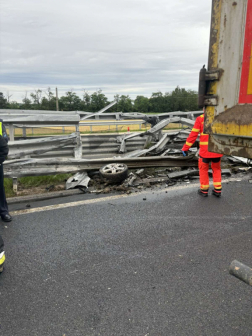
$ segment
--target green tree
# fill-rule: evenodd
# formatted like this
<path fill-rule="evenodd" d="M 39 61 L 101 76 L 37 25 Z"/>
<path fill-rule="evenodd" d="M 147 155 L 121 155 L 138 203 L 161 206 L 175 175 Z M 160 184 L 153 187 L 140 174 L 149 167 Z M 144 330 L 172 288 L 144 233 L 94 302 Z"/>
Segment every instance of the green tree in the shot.
<path fill-rule="evenodd" d="M 70 111 L 79 110 L 79 108 L 81 104 L 81 100 L 79 96 L 77 96 L 77 94 L 71 90 L 71 91 L 66 92 L 65 96 L 63 96 L 59 99 L 59 103 L 60 109 Z"/>
<path fill-rule="evenodd" d="M 160 92 L 152 93 L 152 95 L 150 99 L 149 98 L 150 107 L 150 111 L 155 113 L 159 113 L 166 112 L 164 108 L 164 98 L 162 92 L 158 91 Z"/>
<path fill-rule="evenodd" d="M 6 93 L 7 105 L 9 109 L 10 98 L 12 97 L 12 94 L 9 93 L 9 91 L 7 91 Z"/>
<path fill-rule="evenodd" d="M 97 112 L 103 108 L 107 105 L 108 105 L 108 100 L 106 96 L 102 93 L 102 90 L 98 90 L 91 95 L 90 100 L 90 110 L 93 112 Z"/>
<path fill-rule="evenodd" d="M 116 101 L 116 104 L 112 106 L 109 110 L 112 114 L 113 113 L 119 112 L 118 107 L 119 95 L 117 94 L 115 95 L 114 96 L 113 102 L 114 101 Z M 109 101 L 108 104 L 110 103 Z"/>
<path fill-rule="evenodd" d="M 11 109 L 19 109 L 21 105 L 21 104 L 15 101 L 10 101 L 8 105 L 8 108 Z"/>
<path fill-rule="evenodd" d="M 198 110 L 197 101 L 198 93 L 178 86 L 171 92 L 163 93 L 159 91 L 153 93 L 150 99 L 141 95 L 136 97 L 136 98 L 133 102 L 128 95 L 121 95 L 116 94 L 114 97 L 115 105 L 108 110 L 111 112 L 125 112 L 138 111 L 142 113 L 152 112 L 155 113 L 159 113 L 177 111 L 194 111 Z M 90 94 L 84 90 L 82 100 L 72 89 L 59 99 L 59 105 L 61 110 L 81 110 L 91 112 L 97 112 L 109 104 L 107 97 L 102 92 L 102 90 L 98 90 L 90 95 Z M 56 98 L 49 86 L 48 88 L 44 93 L 39 89 L 30 94 L 31 99 L 27 98 L 27 92 L 21 104 L 14 102 L 8 102 L 8 99 L 12 96 L 8 94 L 7 100 L 3 93 L 0 93 L 0 104 L 1 108 L 14 108 L 31 109 L 52 110 L 56 110 Z"/>
<path fill-rule="evenodd" d="M 171 111 L 189 111 L 198 110 L 197 101 L 197 92 L 191 90 L 187 90 L 184 88 L 180 88 L 179 86 L 174 89 L 171 94 L 167 94 L 170 100 Z"/>
<path fill-rule="evenodd" d="M 51 89 L 49 86 L 45 92 L 45 95 L 47 96 L 43 96 L 41 102 L 41 109 L 44 110 L 56 110 L 56 98 L 51 90 Z"/>
<path fill-rule="evenodd" d="M 149 99 L 147 97 L 141 96 L 137 96 L 134 102 L 134 109 L 136 112 L 140 112 L 144 113 L 148 112 L 149 108 Z"/>
<path fill-rule="evenodd" d="M 7 100 L 3 94 L 4 93 L 0 92 L 0 107 L 1 109 L 5 109 L 8 108 Z"/>
<path fill-rule="evenodd" d="M 91 98 L 87 91 L 84 90 L 83 97 L 81 105 L 81 110 L 84 111 L 90 112 L 91 110 Z"/>
<path fill-rule="evenodd" d="M 27 97 L 27 93 L 26 91 L 24 98 L 22 99 L 22 103 L 20 107 L 21 109 L 30 110 L 32 109 L 32 104 L 31 100 Z"/>
<path fill-rule="evenodd" d="M 186 101 L 187 99 L 187 104 L 186 109 L 189 111 L 196 111 L 200 110 L 198 106 L 198 92 L 191 90 L 187 90 L 187 96 Z"/>
<path fill-rule="evenodd" d="M 34 110 L 40 110 L 41 108 L 42 94 L 42 90 L 38 89 L 39 90 L 35 90 L 35 92 L 30 94 L 30 96 L 32 100 L 32 106 Z"/>
<path fill-rule="evenodd" d="M 122 95 L 119 97 L 120 96 L 115 96 L 117 101 L 117 112 L 129 112 L 133 111 L 133 106 L 132 101 L 128 95 Z"/>

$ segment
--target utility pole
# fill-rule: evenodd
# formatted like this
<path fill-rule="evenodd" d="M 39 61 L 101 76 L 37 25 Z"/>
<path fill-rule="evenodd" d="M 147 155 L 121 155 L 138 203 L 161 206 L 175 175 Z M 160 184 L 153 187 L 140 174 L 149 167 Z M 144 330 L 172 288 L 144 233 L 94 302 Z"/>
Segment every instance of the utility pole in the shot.
<path fill-rule="evenodd" d="M 59 111 L 59 107 L 58 98 L 58 90 L 56 86 L 56 111 Z"/>

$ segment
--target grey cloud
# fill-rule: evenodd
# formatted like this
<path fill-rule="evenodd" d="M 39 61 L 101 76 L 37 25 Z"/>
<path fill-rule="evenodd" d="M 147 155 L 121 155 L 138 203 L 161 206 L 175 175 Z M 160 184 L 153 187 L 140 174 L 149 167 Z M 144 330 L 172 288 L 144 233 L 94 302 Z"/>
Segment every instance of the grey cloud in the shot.
<path fill-rule="evenodd" d="M 59 86 L 62 94 L 67 87 L 76 87 L 76 91 L 82 88 L 102 88 L 105 94 L 112 95 L 119 92 L 129 93 L 132 97 L 139 93 L 148 95 L 157 90 L 168 91 L 173 89 L 177 85 L 197 90 L 198 73 L 201 66 L 207 61 L 210 17 L 210 2 L 203 0 L 179 0 L 175 1 L 167 0 L 71 0 L 46 0 L 38 2 L 31 0 L 2 0 L 0 11 L 1 26 L 0 37 L 1 42 L 0 53 L 0 91 L 13 90 L 16 101 L 20 99 L 22 89 L 34 87 Z"/>

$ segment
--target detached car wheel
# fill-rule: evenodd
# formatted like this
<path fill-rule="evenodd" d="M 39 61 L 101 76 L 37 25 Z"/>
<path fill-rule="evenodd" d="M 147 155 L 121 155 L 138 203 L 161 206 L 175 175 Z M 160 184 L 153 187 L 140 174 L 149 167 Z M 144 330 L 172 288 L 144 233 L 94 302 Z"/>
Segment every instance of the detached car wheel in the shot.
<path fill-rule="evenodd" d="M 101 176 L 112 182 L 120 182 L 124 180 L 128 177 L 128 168 L 126 164 L 120 163 L 112 163 L 107 165 L 106 165 L 101 168 L 100 167 L 100 172 Z"/>

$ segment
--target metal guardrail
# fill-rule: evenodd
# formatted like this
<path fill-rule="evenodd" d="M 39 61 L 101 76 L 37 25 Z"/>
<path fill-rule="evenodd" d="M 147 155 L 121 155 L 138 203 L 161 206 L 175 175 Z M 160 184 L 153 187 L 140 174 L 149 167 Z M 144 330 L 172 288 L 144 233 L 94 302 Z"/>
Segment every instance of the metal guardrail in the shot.
<path fill-rule="evenodd" d="M 33 149 L 35 150 L 29 154 L 27 152 L 26 156 L 28 155 L 32 158 L 58 158 L 62 157 L 67 158 L 71 158 L 75 157 L 74 153 L 75 147 L 75 143 L 67 143 L 63 146 L 61 146 L 63 139 L 67 140 L 69 136 L 57 136 L 53 137 L 49 137 L 41 138 L 37 137 L 30 140 L 23 140 L 12 142 L 10 142 L 10 154 L 18 153 L 19 148 L 23 153 L 26 145 L 26 150 Z M 82 157 L 86 159 L 99 159 L 109 157 L 119 156 L 118 151 L 120 145 L 117 141 L 118 134 L 101 134 L 97 135 L 81 135 L 82 153 Z M 127 141 L 126 148 L 127 152 L 138 150 L 143 148 L 146 141 L 146 137 L 138 137 Z M 38 139 L 49 140 L 42 143 L 38 143 Z M 11 158 L 18 157 L 12 155 Z M 57 139 L 62 139 L 61 141 L 57 141 Z M 28 145 L 31 140 L 31 146 Z M 36 152 L 36 148 L 39 151 L 41 152 Z M 51 141 L 55 139 L 54 143 Z M 23 143 L 20 146 L 19 143 Z M 53 147 L 53 143 L 56 147 Z"/>
<path fill-rule="evenodd" d="M 4 166 L 5 177 L 14 177 L 16 178 L 24 176 L 29 176 L 57 174 L 73 172 L 98 170 L 104 165 L 115 162 L 118 163 L 125 163 L 129 168 L 160 167 L 197 167 L 197 159 L 188 157 L 172 158 L 168 158 L 158 156 L 154 157 L 123 158 L 115 158 L 117 159 L 110 158 L 93 160 L 77 159 L 34 159 L 5 161 Z"/>
<path fill-rule="evenodd" d="M 78 111 L 64 111 L 46 110 L 29 110 L 11 109 L 0 109 L 0 115 L 4 114 L 13 115 L 39 115 L 43 114 L 56 115 L 65 115 L 63 114 L 70 115 L 77 115 L 79 114 Z"/>
<path fill-rule="evenodd" d="M 79 131 L 79 125 L 85 124 L 90 126 L 97 125 L 126 125 L 135 124 L 140 125 L 147 122 L 142 120 L 110 121 L 87 121 L 79 123 L 79 115 L 65 116 L 63 118 L 58 115 L 51 116 L 45 115 L 32 115 L 28 116 L 10 116 L 4 120 L 6 120 L 7 126 L 15 126 L 17 122 L 19 127 L 23 127 L 22 123 L 25 121 L 29 126 L 41 127 L 41 124 L 55 123 L 57 127 L 59 126 L 72 124 L 76 127 L 77 131 L 74 135 L 58 136 L 49 137 L 47 136 L 43 138 L 39 137 L 35 137 L 25 140 L 14 141 L 14 137 L 10 131 L 11 141 L 9 142 L 10 148 L 10 158 L 24 157 L 27 156 L 34 158 L 53 158 L 51 157 L 79 158 L 83 157 L 89 159 L 118 156 L 118 150 L 120 145 L 117 140 L 118 134 L 80 135 Z M 143 148 L 147 138 L 138 136 L 132 139 L 127 140 L 126 152 L 138 150 Z M 34 120 L 38 120 L 39 125 L 33 125 Z M 179 144 L 174 143 L 175 148 L 181 146 L 180 142 Z M 15 124 L 11 124 L 14 120 Z"/>
<path fill-rule="evenodd" d="M 81 135 L 82 149 L 82 158 L 87 159 L 98 159 L 110 157 L 118 157 L 123 155 L 119 153 L 120 143 L 118 143 L 117 138 L 119 134 L 92 134 L 90 135 Z M 41 152 L 34 152 L 29 155 L 32 158 L 58 158 L 62 157 L 69 158 L 73 158 L 74 154 L 75 144 L 67 144 L 63 147 L 59 146 L 56 148 L 51 147 L 46 151 L 42 152 L 43 149 L 42 144 L 37 147 L 41 148 Z M 147 137 L 145 136 L 141 137 L 140 136 L 127 140 L 126 145 L 126 154 L 138 150 L 143 149 L 146 142 Z M 181 134 L 178 138 L 178 140 L 175 140 L 172 145 L 168 145 L 167 148 L 173 148 L 180 149 L 185 141 L 188 134 L 183 135 Z M 13 148 L 18 152 L 17 147 L 20 141 L 15 141 L 13 144 Z M 63 136 L 49 137 L 49 136 L 42 139 L 63 138 L 68 138 Z M 35 137 L 30 139 L 35 141 L 36 144 L 36 139 L 40 139 L 39 137 Z M 49 140 L 48 145 L 49 145 L 51 140 Z M 44 145 L 46 146 L 46 142 Z M 12 151 L 9 153 L 13 153 Z"/>
<path fill-rule="evenodd" d="M 119 121 L 111 120 L 102 120 L 92 121 L 92 119 L 89 121 L 80 121 L 79 126 L 82 127 L 90 127 L 90 132 L 94 131 L 93 130 L 92 128 L 98 126 L 108 126 L 110 130 L 110 126 L 114 126 L 116 127 L 116 131 L 118 131 L 118 126 L 126 126 L 137 125 L 139 126 L 139 130 L 141 130 L 142 126 L 142 124 L 146 124 L 146 121 L 142 120 L 117 120 Z M 29 127 L 33 128 L 33 129 L 43 127 L 40 125 L 29 125 Z M 17 124 L 13 125 L 17 128 L 23 128 L 26 126 L 22 125 L 15 125 Z M 67 125 L 57 124 L 57 127 L 63 127 Z M 48 125 L 45 127 L 52 127 L 56 125 L 52 125 L 48 126 Z"/>
<path fill-rule="evenodd" d="M 112 125 L 116 126 L 116 131 L 119 125 L 139 125 L 140 130 L 142 124 L 146 124 L 146 120 L 142 120 L 140 119 L 147 115 L 137 112 L 124 113 L 120 112 L 116 113 L 104 113 L 108 108 L 114 104 L 114 102 L 96 113 L 81 111 L 57 111 L 35 110 L 0 109 L 0 118 L 2 118 L 9 129 L 10 140 L 14 141 L 15 135 L 15 127 L 22 128 L 24 138 L 26 135 L 26 127 L 30 126 L 32 128 L 39 128 L 43 125 L 48 127 L 57 125 L 64 128 L 64 126 L 76 126 L 76 132 L 79 132 L 78 125 L 81 120 L 86 120 L 91 117 L 95 120 L 109 120 L 109 122 L 104 124 L 105 123 L 90 120 L 90 121 L 81 122 L 80 126 L 89 126 L 92 133 L 92 126 L 108 126 Z M 153 115 L 148 115 L 148 117 L 158 117 L 160 121 L 167 118 L 178 117 L 195 118 L 203 112 L 201 111 L 196 111 L 186 112 L 177 111 L 173 112 L 170 112 Z M 134 120 L 129 121 L 129 119 L 136 119 Z M 137 117 L 140 120 L 136 120 Z"/>
<path fill-rule="evenodd" d="M 0 112 L 0 118 L 3 119 L 4 123 L 9 129 L 9 136 L 11 141 L 15 141 L 15 124 L 23 127 L 30 126 L 35 124 L 39 124 L 40 126 L 44 125 L 51 126 L 56 125 L 56 126 L 60 124 L 64 126 L 75 126 L 76 132 L 80 133 L 79 132 L 79 127 L 80 117 L 78 114 L 72 115 L 63 115 L 65 116 L 59 115 L 42 114 L 34 115 L 21 115 L 1 114 Z"/>
<path fill-rule="evenodd" d="M 77 141 L 78 133 L 74 133 L 67 136 L 51 137 L 36 139 L 25 140 L 15 141 L 9 141 L 8 146 L 9 144 L 9 150 L 8 159 L 20 158 L 37 156 L 45 153 L 50 152 L 50 155 L 54 155 L 52 153 L 53 150 L 57 150 L 69 145 L 72 145 L 72 157 L 75 157 L 75 145 Z"/>
<path fill-rule="evenodd" d="M 72 115 L 64 115 L 46 114 L 30 115 L 0 114 L 0 118 L 4 120 L 5 125 L 14 124 L 31 125 L 35 124 L 46 125 L 56 125 L 60 124 L 67 125 L 78 125 L 80 121 L 80 118 L 78 114 Z"/>
<path fill-rule="evenodd" d="M 138 117 L 140 120 L 142 115 L 143 117 L 145 114 L 138 112 L 128 112 L 122 113 L 124 112 L 108 113 L 98 114 L 90 112 L 82 111 L 52 111 L 42 110 L 44 111 L 38 110 L 28 110 L 6 109 L 0 109 L 0 117 L 3 115 L 39 115 L 43 114 L 56 115 L 74 115 L 78 114 L 81 118 L 85 117 L 89 117 L 89 119 L 92 115 L 94 120 L 121 120 L 128 119 L 134 117 Z M 191 114 L 195 117 L 201 115 L 203 111 L 191 111 L 187 112 L 177 111 L 172 112 L 166 112 L 158 114 L 148 114 L 149 117 L 154 116 L 159 117 L 160 120 L 175 116 L 185 117 L 189 117 Z"/>
<path fill-rule="evenodd" d="M 130 168 L 137 167 L 151 167 L 160 164 L 160 166 L 171 166 L 183 165 L 183 163 L 163 157 L 155 157 L 127 158 L 127 152 L 133 152 L 144 148 L 148 136 L 140 136 L 136 133 L 132 139 L 128 139 L 121 159 L 118 153 L 120 145 L 118 138 L 118 134 L 105 134 L 81 136 L 79 130 L 80 125 L 87 125 L 91 127 L 95 125 L 140 125 L 147 122 L 141 119 L 141 114 L 138 113 L 134 114 L 134 120 L 128 120 L 132 114 L 124 114 L 120 113 L 95 115 L 96 121 L 91 119 L 90 121 L 80 122 L 81 116 L 87 114 L 91 116 L 90 113 L 74 111 L 66 112 L 58 112 L 54 111 L 50 114 L 42 114 L 46 111 L 32 111 L 0 110 L 0 116 L 9 129 L 10 140 L 9 145 L 10 150 L 8 159 L 27 158 L 15 161 L 11 160 L 6 161 L 4 166 L 7 177 L 13 177 L 13 189 L 17 191 L 17 177 L 22 176 L 41 175 L 80 171 L 84 169 L 90 170 L 99 168 L 107 162 L 121 161 L 127 163 Z M 39 127 L 43 126 L 75 126 L 76 132 L 69 135 L 48 137 L 48 136 L 15 141 L 14 127 Z M 182 121 L 189 126 L 193 124 L 192 120 L 182 118 L 186 116 L 191 117 L 202 113 L 198 111 L 196 112 L 175 112 L 158 115 L 160 119 L 169 119 L 178 122 Z M 156 127 L 162 128 L 167 120 L 153 127 L 152 130 L 154 133 Z M 171 145 L 175 147 L 178 140 L 178 147 L 183 140 L 178 139 Z M 188 162 L 185 162 L 184 166 L 188 166 Z M 191 162 L 192 166 L 195 166 L 195 162 Z M 96 120 L 100 118 L 105 120 Z M 139 116 L 140 120 L 136 120 Z"/>
<path fill-rule="evenodd" d="M 5 125 L 9 128 L 10 147 L 15 148 L 13 143 L 15 140 L 15 125 L 24 127 L 29 126 L 36 124 L 40 124 L 40 128 L 43 125 L 51 126 L 56 125 L 56 126 L 60 124 L 64 126 L 74 126 L 76 131 L 75 138 L 75 142 L 76 144 L 74 150 L 74 154 L 75 158 L 82 158 L 82 150 L 81 139 L 79 129 L 80 116 L 77 114 L 65 114 L 67 115 L 53 114 L 54 115 L 44 114 L 30 115 L 0 114 L 0 116 L 3 120 Z M 28 155 L 30 145 L 26 142 L 27 143 L 23 143 L 23 149 L 25 145 L 28 149 L 24 149 L 23 153 L 27 153 L 23 155 Z M 51 146 L 55 145 L 55 140 L 52 140 Z M 44 142 L 40 140 L 40 145 Z M 70 138 L 65 137 L 66 140 Z M 63 143 L 65 141 L 62 139 Z M 56 149 L 58 146 L 56 144 Z"/>
<path fill-rule="evenodd" d="M 80 126 L 98 126 L 115 125 L 140 125 L 144 123 L 146 123 L 147 122 L 143 120 L 139 120 L 119 121 L 107 120 L 109 121 L 93 121 L 80 122 Z"/>

